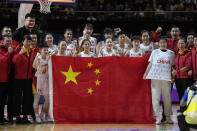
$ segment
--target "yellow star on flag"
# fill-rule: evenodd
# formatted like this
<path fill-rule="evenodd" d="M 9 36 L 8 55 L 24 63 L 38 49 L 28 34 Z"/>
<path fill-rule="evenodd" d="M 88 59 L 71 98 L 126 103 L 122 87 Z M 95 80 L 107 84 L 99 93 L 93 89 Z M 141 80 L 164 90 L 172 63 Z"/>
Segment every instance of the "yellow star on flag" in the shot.
<path fill-rule="evenodd" d="M 72 67 L 70 64 L 68 71 L 69 72 L 65 72 L 61 71 L 61 73 L 65 76 L 66 76 L 65 84 L 69 82 L 69 81 L 73 81 L 76 85 L 77 84 L 76 77 L 82 72 L 73 72 Z"/>
<path fill-rule="evenodd" d="M 94 65 L 90 62 L 88 64 L 89 69 L 90 68 Z"/>
<path fill-rule="evenodd" d="M 96 80 L 95 82 L 96 86 L 99 86 L 101 82 L 102 81 Z"/>
<path fill-rule="evenodd" d="M 96 75 L 98 75 L 100 72 L 100 70 L 98 69 L 95 70 Z"/>
<path fill-rule="evenodd" d="M 91 88 L 89 88 L 88 91 L 89 94 L 92 94 L 93 93 L 93 89 Z"/>

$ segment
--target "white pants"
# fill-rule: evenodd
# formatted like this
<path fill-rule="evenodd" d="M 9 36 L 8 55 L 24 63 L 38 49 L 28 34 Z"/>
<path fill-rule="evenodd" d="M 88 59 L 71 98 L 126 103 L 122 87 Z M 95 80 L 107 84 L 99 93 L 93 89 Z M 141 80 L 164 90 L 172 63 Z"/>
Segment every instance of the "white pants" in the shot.
<path fill-rule="evenodd" d="M 151 82 L 151 87 L 152 97 L 153 113 L 153 117 L 156 118 L 154 117 L 159 117 L 160 101 L 160 96 L 162 93 L 162 96 L 164 104 L 164 113 L 166 117 L 171 117 L 169 116 L 173 114 L 172 113 L 171 96 L 171 83 L 168 81 L 160 80 L 156 80 L 152 79 Z"/>

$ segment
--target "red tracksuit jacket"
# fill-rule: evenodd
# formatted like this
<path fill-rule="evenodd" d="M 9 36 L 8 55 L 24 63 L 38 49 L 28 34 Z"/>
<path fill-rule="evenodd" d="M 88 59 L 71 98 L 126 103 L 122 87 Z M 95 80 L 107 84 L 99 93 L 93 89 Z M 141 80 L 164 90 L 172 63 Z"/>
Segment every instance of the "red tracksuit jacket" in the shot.
<path fill-rule="evenodd" d="M 15 72 L 15 76 L 14 74 L 15 79 L 32 79 L 33 77 L 33 62 L 35 57 L 34 52 L 31 52 L 29 56 L 26 55 L 26 53 L 21 55 L 19 53 L 15 53 L 13 59 L 12 59 Z M 22 45 L 19 46 L 22 47 Z M 18 48 L 17 49 L 18 51 Z"/>
<path fill-rule="evenodd" d="M 191 52 L 192 54 L 192 70 L 193 76 L 193 80 L 196 80 L 197 78 L 197 51 L 194 47 Z"/>
<path fill-rule="evenodd" d="M 19 44 L 17 41 L 13 40 L 12 41 L 12 42 L 11 46 L 14 50 Z M 4 44 L 3 43 L 2 39 L 1 41 L 0 39 L 0 45 Z"/>
<path fill-rule="evenodd" d="M 177 53 L 175 57 L 175 66 L 177 73 L 176 77 L 174 78 L 190 78 L 190 76 L 188 76 L 188 71 L 192 68 L 191 64 L 192 66 L 191 57 L 191 52 L 189 50 L 185 50 L 182 54 Z M 188 69 L 188 70 L 184 72 L 180 72 L 180 69 L 184 67 L 187 67 Z"/>
<path fill-rule="evenodd" d="M 179 40 L 175 40 L 171 38 L 167 38 L 167 48 L 170 50 L 174 51 L 176 55 L 178 53 L 178 49 L 179 50 L 177 45 L 178 41 Z M 154 32 L 153 35 L 153 40 L 151 41 L 155 42 L 158 42 L 159 40 L 159 33 Z"/>
<path fill-rule="evenodd" d="M 1 45 L 0 48 L 0 82 L 8 82 L 9 78 L 10 71 L 11 67 L 11 58 L 12 54 L 10 53 L 9 53 L 7 48 L 4 47 L 6 46 Z"/>

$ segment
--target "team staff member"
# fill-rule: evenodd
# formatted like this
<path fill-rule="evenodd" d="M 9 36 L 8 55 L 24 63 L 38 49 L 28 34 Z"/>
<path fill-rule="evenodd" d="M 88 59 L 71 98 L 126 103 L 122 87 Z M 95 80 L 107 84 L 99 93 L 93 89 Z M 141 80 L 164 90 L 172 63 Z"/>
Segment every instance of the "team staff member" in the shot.
<path fill-rule="evenodd" d="M 8 116 L 8 121 L 11 123 L 13 123 L 14 111 L 13 102 L 14 88 L 13 90 L 14 84 L 13 86 L 14 81 L 13 83 L 14 77 L 14 70 L 15 69 L 11 68 L 9 80 L 9 85 L 8 89 L 9 88 L 8 96 L 9 100 L 8 98 L 7 108 Z M 10 27 L 8 26 L 4 26 L 2 29 L 1 34 L 2 39 L 4 35 L 7 35 L 12 36 L 12 31 Z M 17 41 L 13 40 L 12 39 L 11 46 L 13 49 L 14 51 L 15 49 L 19 44 Z M 3 40 L 0 40 L 0 45 L 3 45 Z"/>
<path fill-rule="evenodd" d="M 178 44 L 179 51 L 178 52 L 175 57 L 175 71 L 174 69 L 173 73 L 175 76 L 175 82 L 177 90 L 179 97 L 179 99 L 180 101 L 183 96 L 184 92 L 187 88 L 188 86 L 192 85 L 191 79 L 189 75 L 188 76 L 188 72 L 191 68 L 191 52 L 187 49 L 186 48 L 186 44 L 184 40 L 183 39 L 179 39 Z"/>
<path fill-rule="evenodd" d="M 31 33 L 33 33 L 37 34 L 38 44 L 37 42 L 38 46 L 40 43 L 40 34 L 38 30 L 34 28 L 36 19 L 35 15 L 33 14 L 28 13 L 27 15 L 26 13 L 25 19 L 24 26 L 16 30 L 13 34 L 13 40 L 18 41 L 16 42 L 21 43 L 23 40 L 24 36 L 29 34 Z"/>
<path fill-rule="evenodd" d="M 189 34 L 188 32 L 187 39 L 187 46 L 188 50 L 192 51 L 190 50 L 192 50 L 194 46 L 193 41 L 194 43 L 194 34 L 195 33 L 191 32 Z"/>
<path fill-rule="evenodd" d="M 175 26 L 174 25 L 171 29 L 170 35 L 171 33 L 171 38 L 167 38 L 167 49 L 174 51 L 176 53 L 178 52 L 178 48 L 177 44 L 180 37 L 180 31 L 179 27 Z M 159 40 L 159 35 L 162 30 L 161 26 L 160 28 L 159 26 L 157 29 L 153 34 L 153 42 L 158 42 Z"/>
<path fill-rule="evenodd" d="M 33 73 L 33 69 L 32 65 L 34 60 L 34 56 L 32 51 L 30 47 L 32 42 L 32 40 L 30 36 L 29 35 L 25 35 L 24 38 L 22 46 L 21 44 L 21 49 L 19 53 L 14 55 L 13 59 L 13 63 L 15 71 L 15 76 L 14 74 L 15 80 L 15 97 L 16 103 L 15 101 L 16 107 L 16 123 L 30 123 L 28 120 L 27 115 L 30 115 L 32 112 L 32 85 Z M 23 118 L 21 119 L 20 115 L 23 115 Z M 22 102 L 21 100 L 22 97 Z M 22 108 L 21 106 L 22 104 Z"/>
<path fill-rule="evenodd" d="M 11 46 L 12 40 L 11 36 L 7 35 L 4 35 L 3 38 L 3 43 L 0 47 L 0 67 L 1 71 L 0 80 L 0 125 L 8 123 L 8 121 L 4 119 L 4 109 L 6 101 L 7 93 L 8 93 L 8 89 L 9 83 L 8 85 L 9 80 L 9 76 L 11 68 L 11 58 L 13 50 Z"/>
<path fill-rule="evenodd" d="M 195 82 L 197 78 L 197 36 L 195 36 L 194 39 L 194 48 L 192 50 L 192 70 L 188 71 L 191 72 L 189 74 L 191 75 L 192 73 L 193 79 Z"/>
<path fill-rule="evenodd" d="M 8 26 L 4 26 L 1 32 L 1 37 L 3 38 L 4 35 L 11 35 L 12 37 L 12 31 L 10 27 Z M 19 44 L 17 41 L 13 40 L 12 41 L 11 46 L 14 50 Z M 1 41 L 0 39 L 0 46 L 3 42 L 2 39 Z"/>

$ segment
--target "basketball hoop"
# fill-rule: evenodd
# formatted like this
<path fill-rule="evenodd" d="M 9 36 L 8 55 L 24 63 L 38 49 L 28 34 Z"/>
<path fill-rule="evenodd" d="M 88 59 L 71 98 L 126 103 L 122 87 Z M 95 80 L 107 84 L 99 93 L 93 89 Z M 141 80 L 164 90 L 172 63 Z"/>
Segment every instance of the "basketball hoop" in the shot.
<path fill-rule="evenodd" d="M 52 1 L 50 0 L 38 0 L 38 1 L 40 5 L 40 12 L 46 14 L 50 13 L 51 11 L 50 12 L 50 8 Z"/>

